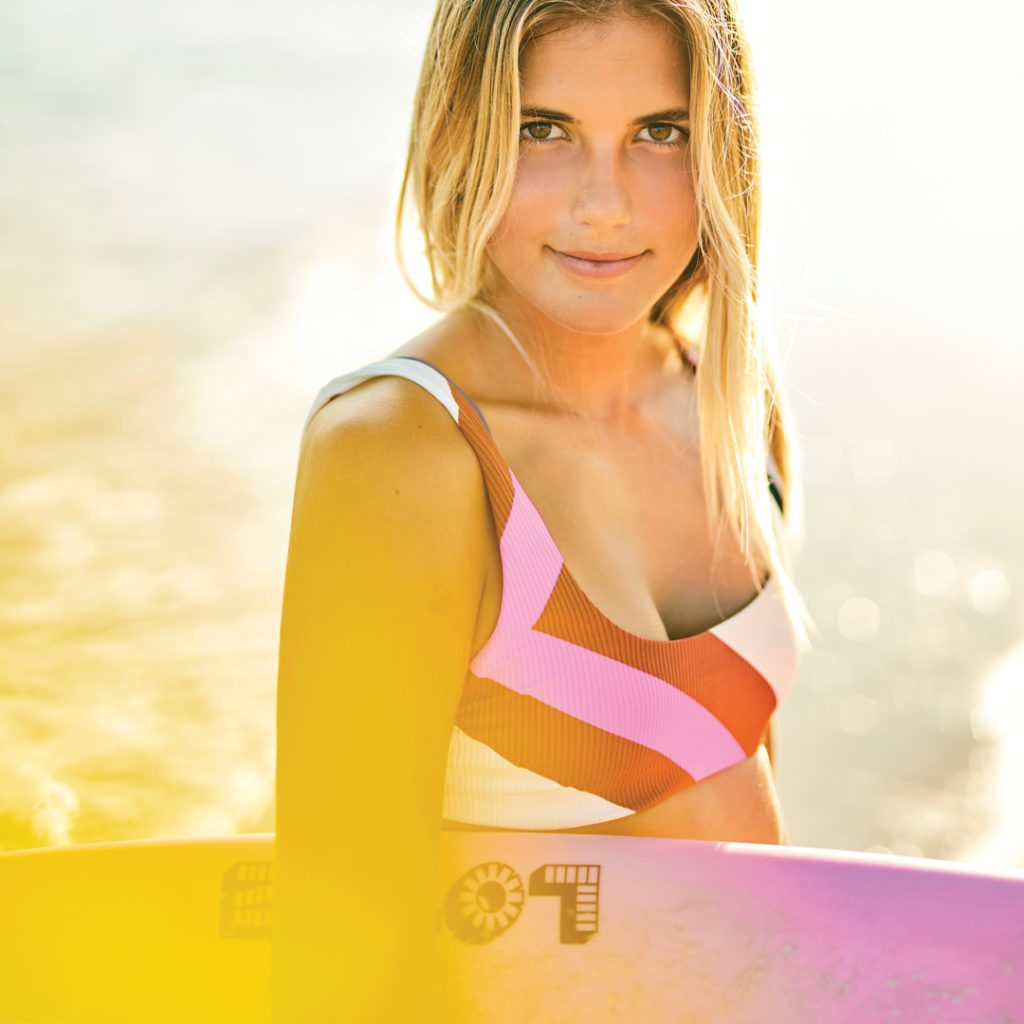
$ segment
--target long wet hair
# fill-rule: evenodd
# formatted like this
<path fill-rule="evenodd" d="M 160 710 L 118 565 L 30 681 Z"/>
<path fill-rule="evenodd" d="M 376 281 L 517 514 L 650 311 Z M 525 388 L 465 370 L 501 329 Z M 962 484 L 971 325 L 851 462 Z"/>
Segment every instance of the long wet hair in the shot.
<path fill-rule="evenodd" d="M 758 122 L 749 47 L 732 0 L 438 0 L 416 93 L 408 152 L 399 195 L 395 239 L 399 267 L 413 291 L 432 308 L 445 313 L 469 306 L 484 307 L 497 279 L 487 248 L 511 197 L 520 147 L 520 59 L 531 40 L 574 23 L 607 21 L 623 15 L 662 19 L 688 56 L 691 136 L 687 147 L 695 184 L 699 242 L 694 258 L 649 312 L 649 320 L 680 335 L 688 332 L 699 354 L 696 382 L 702 476 L 710 518 L 719 539 L 723 527 L 733 530 L 757 586 L 761 585 L 758 566 L 766 566 L 778 584 L 801 650 L 809 650 L 813 621 L 791 575 L 796 546 L 803 542 L 803 493 L 794 423 L 780 386 L 780 372 L 757 299 L 761 194 Z M 419 291 L 405 264 L 400 246 L 404 212 L 410 193 L 419 216 L 432 295 Z M 775 531 L 765 473 L 770 453 L 784 491 L 784 530 Z"/>

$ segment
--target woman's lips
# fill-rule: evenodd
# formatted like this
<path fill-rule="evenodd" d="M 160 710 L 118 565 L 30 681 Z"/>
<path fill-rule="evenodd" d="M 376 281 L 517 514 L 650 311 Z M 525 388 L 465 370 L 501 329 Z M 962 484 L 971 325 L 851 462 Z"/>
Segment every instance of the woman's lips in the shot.
<path fill-rule="evenodd" d="M 576 274 L 589 277 L 616 277 L 628 272 L 635 267 L 646 254 L 646 250 L 638 254 L 632 255 L 614 252 L 602 253 L 587 251 L 561 251 L 548 247 L 560 264 Z"/>

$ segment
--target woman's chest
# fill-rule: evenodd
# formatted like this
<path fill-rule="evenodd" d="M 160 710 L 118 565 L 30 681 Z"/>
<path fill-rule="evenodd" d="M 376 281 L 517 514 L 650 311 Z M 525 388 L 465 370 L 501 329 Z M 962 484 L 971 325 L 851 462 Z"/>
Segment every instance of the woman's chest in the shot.
<path fill-rule="evenodd" d="M 516 423 L 500 408 L 482 405 L 494 441 L 540 519 L 534 530 L 549 535 L 573 580 L 560 575 L 535 631 L 522 632 L 522 616 L 502 617 L 502 600 L 520 607 L 525 566 L 541 567 L 534 554 L 539 541 L 502 543 L 518 531 L 507 524 L 501 539 L 494 528 L 469 685 L 460 705 L 452 773 L 451 827 L 508 816 L 517 822 L 592 820 L 624 806 L 643 809 L 593 824 L 551 831 L 761 842 L 780 842 L 781 826 L 769 761 L 757 738 L 775 703 L 770 686 L 742 659 L 704 633 L 754 600 L 758 593 L 737 552 L 725 548 L 716 571 L 695 447 L 678 438 L 597 438 L 596 444 L 567 431 L 542 433 Z M 613 806 L 594 809 L 569 805 L 594 793 Z M 504 761 L 492 763 L 466 736 L 499 751 Z M 551 792 L 523 767 L 566 788 Z M 460 800 L 468 791 L 480 795 L 479 808 Z M 662 641 L 684 637 L 694 641 L 669 645 Z M 544 591 L 554 576 L 546 569 Z"/>
<path fill-rule="evenodd" d="M 638 637 L 661 641 L 698 635 L 750 603 L 758 592 L 735 541 L 722 530 L 717 553 L 707 514 L 695 431 L 680 423 L 635 434 L 611 431 L 594 432 L 504 406 L 480 403 L 495 443 L 531 502 L 560 555 L 588 601 L 617 626 Z M 502 563 L 498 534 L 493 529 L 475 651 L 487 639 L 498 619 L 502 596 Z"/>

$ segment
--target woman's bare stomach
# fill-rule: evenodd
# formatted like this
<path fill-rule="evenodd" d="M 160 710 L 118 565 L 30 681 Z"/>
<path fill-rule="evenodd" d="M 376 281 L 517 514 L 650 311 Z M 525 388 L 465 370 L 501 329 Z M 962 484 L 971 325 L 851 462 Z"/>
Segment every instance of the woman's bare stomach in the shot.
<path fill-rule="evenodd" d="M 580 833 L 774 844 L 783 844 L 787 842 L 770 762 L 763 744 L 751 757 L 681 790 L 654 806 L 622 818 L 574 828 L 536 830 L 548 832 Z M 442 831 L 522 831 L 513 829 L 476 825 L 442 819 Z"/>

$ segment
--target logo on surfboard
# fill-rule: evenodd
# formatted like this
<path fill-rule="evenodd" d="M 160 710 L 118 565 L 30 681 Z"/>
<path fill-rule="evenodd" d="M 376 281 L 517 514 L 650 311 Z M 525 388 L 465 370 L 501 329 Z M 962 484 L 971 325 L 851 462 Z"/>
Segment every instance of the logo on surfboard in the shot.
<path fill-rule="evenodd" d="M 225 871 L 222 879 L 220 913 L 220 938 L 269 938 L 271 931 L 271 873 L 272 865 L 270 861 L 238 862 Z"/>
<path fill-rule="evenodd" d="M 512 866 L 498 861 L 480 863 L 457 879 L 449 889 L 444 902 L 444 919 L 455 937 L 467 943 L 482 944 L 495 940 L 518 920 L 525 904 L 526 890 L 520 875 Z M 555 896 L 560 900 L 560 919 L 559 942 L 565 944 L 581 944 L 592 938 L 598 930 L 598 909 L 600 878 L 600 866 L 591 864 L 543 864 L 529 875 L 529 894 Z"/>

